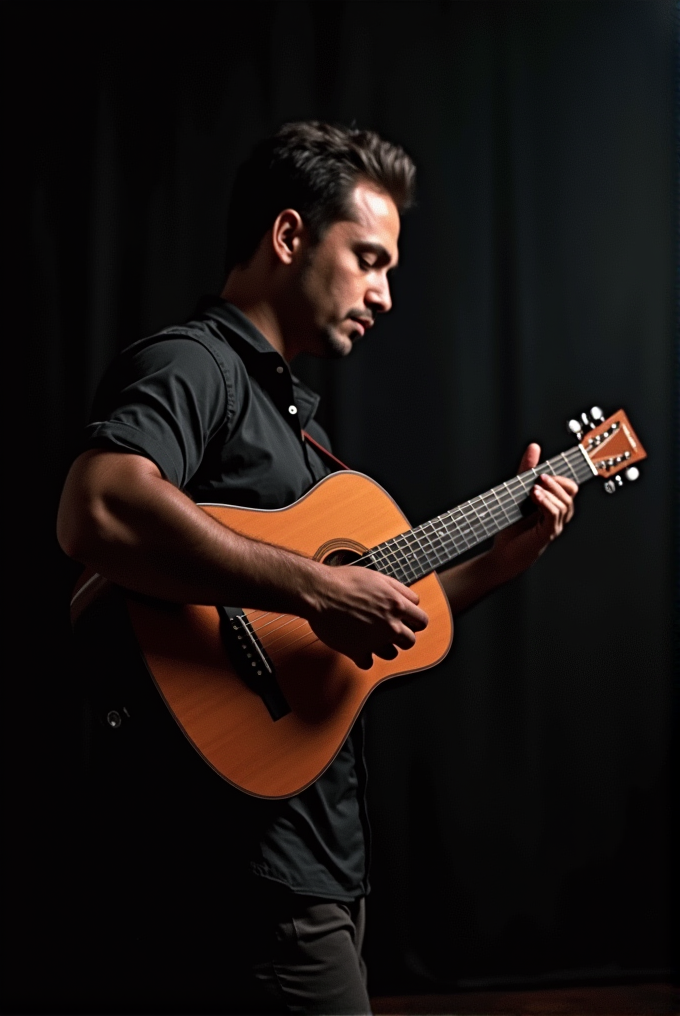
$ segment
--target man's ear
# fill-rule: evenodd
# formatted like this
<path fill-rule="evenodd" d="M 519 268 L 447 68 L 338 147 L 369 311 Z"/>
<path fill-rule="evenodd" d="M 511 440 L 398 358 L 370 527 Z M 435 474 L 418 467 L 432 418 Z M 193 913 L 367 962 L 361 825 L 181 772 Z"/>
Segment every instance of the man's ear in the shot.
<path fill-rule="evenodd" d="M 277 217 L 272 227 L 271 237 L 273 251 L 282 264 L 292 264 L 301 248 L 306 228 L 299 213 L 293 209 L 284 209 Z"/>

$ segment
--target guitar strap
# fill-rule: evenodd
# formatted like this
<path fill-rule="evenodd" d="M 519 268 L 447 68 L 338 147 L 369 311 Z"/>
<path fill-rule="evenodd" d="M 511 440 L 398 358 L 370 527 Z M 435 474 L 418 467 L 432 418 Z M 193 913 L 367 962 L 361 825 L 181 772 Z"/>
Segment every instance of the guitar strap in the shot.
<path fill-rule="evenodd" d="M 305 441 L 312 445 L 324 460 L 333 465 L 335 469 L 347 470 L 351 468 L 345 464 L 311 436 L 306 430 L 302 430 L 302 435 Z"/>

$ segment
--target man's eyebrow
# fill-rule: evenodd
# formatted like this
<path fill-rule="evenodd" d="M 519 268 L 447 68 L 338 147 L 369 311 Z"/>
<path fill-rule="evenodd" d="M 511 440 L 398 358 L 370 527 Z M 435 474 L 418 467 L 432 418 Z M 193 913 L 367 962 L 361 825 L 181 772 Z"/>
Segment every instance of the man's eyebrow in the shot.
<path fill-rule="evenodd" d="M 379 261 L 383 263 L 389 263 L 392 259 L 388 250 L 381 243 L 366 241 L 359 241 L 356 246 L 364 252 L 374 253 Z M 398 262 L 398 257 L 392 265 L 393 268 L 397 266 Z"/>

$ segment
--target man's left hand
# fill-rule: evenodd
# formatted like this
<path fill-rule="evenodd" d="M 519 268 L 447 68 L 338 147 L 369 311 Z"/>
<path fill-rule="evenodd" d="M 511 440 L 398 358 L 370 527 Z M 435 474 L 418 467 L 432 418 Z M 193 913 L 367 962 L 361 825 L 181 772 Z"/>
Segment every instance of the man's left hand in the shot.
<path fill-rule="evenodd" d="M 520 573 L 533 564 L 551 542 L 561 534 L 566 523 L 570 521 L 574 513 L 574 499 L 579 486 L 569 477 L 541 474 L 529 495 L 539 511 L 501 532 L 496 538 L 489 556 L 494 559 L 494 565 L 506 580 Z M 538 444 L 530 443 L 520 461 L 519 473 L 534 468 L 539 461 L 541 450 Z"/>

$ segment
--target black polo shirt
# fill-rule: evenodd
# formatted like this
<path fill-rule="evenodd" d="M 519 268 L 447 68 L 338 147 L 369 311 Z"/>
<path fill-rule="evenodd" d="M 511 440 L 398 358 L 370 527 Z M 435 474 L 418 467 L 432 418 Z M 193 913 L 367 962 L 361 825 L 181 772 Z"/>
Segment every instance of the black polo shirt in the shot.
<path fill-rule="evenodd" d="M 264 509 L 281 508 L 294 502 L 331 470 L 328 464 L 302 437 L 303 428 L 326 447 L 329 439 L 313 418 L 319 397 L 292 375 L 286 362 L 239 309 L 217 298 L 206 298 L 191 321 L 136 342 L 121 353 L 108 370 L 96 394 L 85 447 L 101 447 L 144 455 L 155 463 L 165 477 L 197 502 L 216 502 Z M 367 824 L 364 805 L 365 775 L 362 726 L 359 722 L 329 769 L 309 789 L 286 801 L 267 801 L 251 798 L 224 785 L 224 806 L 232 816 L 231 829 L 241 838 L 245 860 L 252 874 L 284 885 L 299 893 L 347 901 L 367 892 L 366 855 Z"/>

